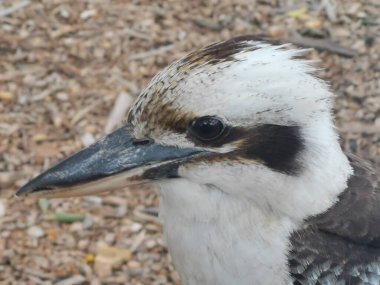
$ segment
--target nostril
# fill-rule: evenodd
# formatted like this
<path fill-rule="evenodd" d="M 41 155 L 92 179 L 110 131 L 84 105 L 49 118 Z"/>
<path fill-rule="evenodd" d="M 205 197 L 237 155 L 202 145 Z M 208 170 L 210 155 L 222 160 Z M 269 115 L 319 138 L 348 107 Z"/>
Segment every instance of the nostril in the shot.
<path fill-rule="evenodd" d="M 149 138 L 142 138 L 140 139 L 134 139 L 132 142 L 132 144 L 136 146 L 139 145 L 145 145 L 149 144 L 153 142 L 153 140 Z"/>

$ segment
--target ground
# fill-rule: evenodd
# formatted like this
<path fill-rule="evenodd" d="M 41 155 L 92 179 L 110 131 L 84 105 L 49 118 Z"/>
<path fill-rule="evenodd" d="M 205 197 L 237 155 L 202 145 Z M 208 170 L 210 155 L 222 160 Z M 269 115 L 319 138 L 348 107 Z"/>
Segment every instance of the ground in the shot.
<path fill-rule="evenodd" d="M 146 213 L 156 211 L 158 200 L 157 192 L 148 187 L 116 191 L 106 196 L 66 199 L 15 199 L 15 190 L 38 172 L 100 137 L 120 123 L 120 115 L 156 72 L 177 58 L 196 48 L 238 35 L 253 34 L 282 42 L 295 42 L 304 47 L 318 47 L 319 51 L 310 51 L 308 57 L 320 60 L 320 77 L 329 81 L 337 97 L 336 109 L 337 123 L 345 150 L 352 152 L 369 161 L 376 170 L 380 170 L 380 58 L 379 50 L 380 22 L 380 5 L 377 0 L 360 1 L 232 0 L 193 1 L 49 0 L 2 0 L 0 4 L 0 284 L 137 284 L 181 284 L 173 268 L 161 235 L 161 227 L 156 218 Z"/>

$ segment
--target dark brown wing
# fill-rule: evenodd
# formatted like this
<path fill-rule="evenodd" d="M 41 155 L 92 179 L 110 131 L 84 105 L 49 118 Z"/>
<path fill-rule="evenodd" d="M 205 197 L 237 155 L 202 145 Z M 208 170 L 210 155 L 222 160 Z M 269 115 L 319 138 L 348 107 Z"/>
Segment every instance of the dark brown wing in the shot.
<path fill-rule="evenodd" d="M 347 189 L 341 194 L 337 203 L 325 213 L 306 221 L 305 228 L 293 234 L 291 238 L 292 249 L 289 258 L 289 266 L 295 284 L 300 285 L 325 284 L 380 285 L 380 190 L 374 186 L 374 177 L 372 172 L 355 159 L 351 158 L 351 163 L 354 169 L 354 175 L 349 179 Z"/>

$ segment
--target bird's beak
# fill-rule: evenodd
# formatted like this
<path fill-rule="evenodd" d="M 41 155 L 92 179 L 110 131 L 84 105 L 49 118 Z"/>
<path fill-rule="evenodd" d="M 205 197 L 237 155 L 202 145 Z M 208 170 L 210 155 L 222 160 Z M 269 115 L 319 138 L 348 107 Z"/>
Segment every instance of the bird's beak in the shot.
<path fill-rule="evenodd" d="M 18 190 L 16 194 L 18 196 L 29 194 L 36 194 L 37 196 L 52 197 L 66 197 L 87 195 L 151 181 L 157 179 L 173 178 L 178 176 L 177 171 L 180 163 L 204 152 L 205 151 L 193 148 L 181 148 L 156 144 L 151 141 L 139 141 L 132 138 L 128 131 L 128 125 L 117 130 L 95 143 L 64 160 L 36 177 Z"/>

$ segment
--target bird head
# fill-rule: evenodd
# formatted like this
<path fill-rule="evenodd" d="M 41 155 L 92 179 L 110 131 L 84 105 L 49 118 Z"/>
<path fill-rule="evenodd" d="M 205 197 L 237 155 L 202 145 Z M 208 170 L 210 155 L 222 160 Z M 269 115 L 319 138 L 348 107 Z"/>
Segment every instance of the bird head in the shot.
<path fill-rule="evenodd" d="M 208 46 L 176 61 L 157 75 L 140 95 L 127 116 L 127 123 L 121 128 L 42 173 L 20 189 L 16 195 L 31 194 L 51 197 L 84 195 L 142 183 L 155 183 L 165 187 L 182 179 L 197 185 L 206 185 L 234 199 L 248 201 L 280 213 L 284 212 L 297 218 L 316 213 L 329 204 L 346 180 L 349 166 L 339 146 L 331 115 L 332 95 L 325 83 L 313 75 L 314 69 L 309 61 L 301 58 L 304 50 L 288 49 L 287 45 L 272 45 L 246 37 L 240 37 Z M 327 191 L 323 184 L 329 185 Z"/>

